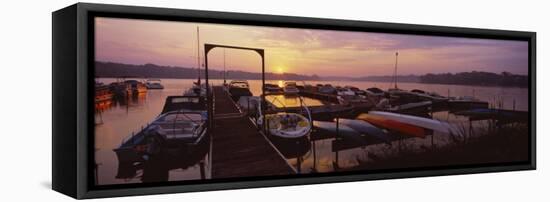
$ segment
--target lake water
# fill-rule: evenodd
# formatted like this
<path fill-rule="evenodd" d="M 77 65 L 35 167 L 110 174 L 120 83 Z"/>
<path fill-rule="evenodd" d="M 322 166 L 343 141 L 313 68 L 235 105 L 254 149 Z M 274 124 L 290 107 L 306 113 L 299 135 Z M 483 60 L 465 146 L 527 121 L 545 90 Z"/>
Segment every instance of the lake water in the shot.
<path fill-rule="evenodd" d="M 123 101 L 112 101 L 97 107 L 95 133 L 95 159 L 98 166 L 97 172 L 98 184 L 142 183 L 143 169 L 136 169 L 134 174 L 118 178 L 115 176 L 120 175 L 118 161 L 113 149 L 118 147 L 125 138 L 134 132 L 138 132 L 142 126 L 153 120 L 161 111 L 166 97 L 172 95 L 182 95 L 184 91 L 191 87 L 194 80 L 186 79 L 163 79 L 162 83 L 166 88 L 162 90 L 150 90 L 145 94 Z M 368 153 L 379 153 L 392 149 L 383 144 L 367 146 L 336 152 L 331 151 L 333 139 L 326 139 L 312 142 L 303 148 L 296 148 L 296 154 L 288 158 L 288 162 L 303 173 L 316 172 L 330 172 L 335 170 L 335 166 L 342 168 L 353 167 L 361 161 L 368 161 Z M 489 102 L 491 106 L 501 106 L 501 108 L 528 111 L 528 88 L 512 88 L 430 84 L 412 83 L 399 83 L 398 87 L 405 90 L 419 89 L 429 92 L 435 92 L 444 96 L 472 96 Z M 168 180 L 173 181 L 201 179 L 201 169 L 206 172 L 205 178 L 209 178 L 208 152 L 206 153 L 184 168 L 167 168 L 162 171 Z M 319 83 L 329 83 L 334 86 L 338 85 L 343 86 L 350 85 L 364 89 L 372 87 L 387 89 L 394 86 L 387 82 L 329 81 L 305 81 L 306 84 L 315 85 Z M 446 112 L 438 112 L 433 114 L 433 118 L 455 123 L 464 123 L 466 118 L 452 115 Z M 403 141 L 413 143 L 417 146 L 427 146 L 431 145 L 431 139 L 411 138 Z M 257 97 L 261 92 L 261 80 L 249 80 L 251 90 Z M 443 144 L 448 140 L 444 135 L 435 133 L 434 138 L 435 144 Z M 98 81 L 108 84 L 114 81 L 114 79 L 99 79 Z M 282 98 L 289 103 L 299 103 L 293 98 Z M 310 105 L 318 105 L 317 100 L 305 100 Z M 223 80 L 211 80 L 212 84 L 217 85 L 222 84 Z M 266 83 L 277 84 L 281 81 L 266 81 Z M 202 167 L 199 162 L 203 162 Z"/>

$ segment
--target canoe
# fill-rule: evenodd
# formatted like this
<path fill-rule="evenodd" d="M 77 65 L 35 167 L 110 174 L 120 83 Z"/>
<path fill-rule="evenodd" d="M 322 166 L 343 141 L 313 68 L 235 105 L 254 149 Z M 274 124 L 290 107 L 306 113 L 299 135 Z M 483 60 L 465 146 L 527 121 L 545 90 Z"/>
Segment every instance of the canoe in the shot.
<path fill-rule="evenodd" d="M 391 130 L 399 132 L 403 134 L 418 137 L 424 138 L 426 136 L 426 132 L 424 128 L 417 126 L 401 122 L 386 118 L 382 116 L 370 114 L 362 114 L 357 117 L 357 119 L 358 119 L 366 121 L 376 126 L 382 127 Z"/>
<path fill-rule="evenodd" d="M 346 125 L 341 122 L 339 123 L 338 128 L 338 134 L 336 134 L 337 130 L 336 129 L 336 122 L 318 121 L 313 121 L 313 125 L 316 129 L 317 131 L 322 132 L 328 133 L 333 136 L 336 137 L 336 135 L 343 138 L 347 140 L 351 140 L 362 143 L 363 145 L 365 142 L 365 138 L 361 137 L 361 133 Z"/>
<path fill-rule="evenodd" d="M 407 115 L 395 113 L 379 111 L 372 111 L 368 113 L 370 114 L 380 116 L 389 119 L 408 124 L 413 125 L 432 130 L 450 134 L 452 133 L 455 134 L 458 132 L 457 128 L 453 126 L 446 122 L 441 121 L 422 117 Z"/>
<path fill-rule="evenodd" d="M 336 122 L 320 121 L 313 121 L 313 126 L 318 130 L 325 131 L 323 132 L 328 132 L 336 134 Z M 360 134 L 359 132 L 346 125 L 345 125 L 342 123 L 340 123 L 339 126 L 339 134 L 344 135 L 354 135 L 359 136 Z"/>
<path fill-rule="evenodd" d="M 361 120 L 343 119 L 339 119 L 340 123 L 342 123 L 359 132 L 373 137 L 380 140 L 384 141 L 386 143 L 390 143 L 391 140 L 389 136 L 384 131 L 373 125 L 365 121 Z"/>

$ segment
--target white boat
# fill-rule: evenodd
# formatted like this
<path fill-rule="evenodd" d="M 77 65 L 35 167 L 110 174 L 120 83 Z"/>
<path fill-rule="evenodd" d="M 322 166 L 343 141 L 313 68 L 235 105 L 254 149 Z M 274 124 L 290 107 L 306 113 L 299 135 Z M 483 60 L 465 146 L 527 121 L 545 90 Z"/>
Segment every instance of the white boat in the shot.
<path fill-rule="evenodd" d="M 264 115 L 267 122 L 267 128 L 270 134 L 279 137 L 292 139 L 290 138 L 298 138 L 306 136 L 311 130 L 311 122 L 305 117 L 297 113 L 293 113 L 281 112 L 282 113 L 270 114 Z M 260 117 L 258 121 L 260 126 L 263 121 L 263 117 Z"/>
<path fill-rule="evenodd" d="M 146 84 L 147 89 L 164 89 L 164 87 L 161 83 L 161 80 L 159 79 L 149 79 L 147 80 L 145 86 Z"/>
<path fill-rule="evenodd" d="M 297 87 L 296 82 L 292 82 L 288 81 L 284 83 L 284 86 L 283 91 L 285 95 L 297 95 L 299 93 L 299 89 Z"/>
<path fill-rule="evenodd" d="M 417 126 L 428 129 L 445 133 L 453 134 L 457 134 L 459 132 L 458 128 L 457 128 L 446 122 L 441 121 L 422 117 L 407 115 L 388 112 L 378 111 L 370 111 L 369 114 L 381 116 L 385 118 L 404 123 Z"/>
<path fill-rule="evenodd" d="M 342 96 L 352 96 L 356 95 L 355 92 L 350 89 L 346 88 L 337 88 L 337 95 Z"/>

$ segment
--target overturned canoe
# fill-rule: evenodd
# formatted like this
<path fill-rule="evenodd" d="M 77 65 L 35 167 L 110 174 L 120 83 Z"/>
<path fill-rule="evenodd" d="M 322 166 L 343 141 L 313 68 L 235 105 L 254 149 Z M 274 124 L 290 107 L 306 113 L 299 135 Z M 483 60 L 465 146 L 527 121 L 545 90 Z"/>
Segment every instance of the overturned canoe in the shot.
<path fill-rule="evenodd" d="M 424 128 L 406 123 L 401 122 L 386 118 L 382 116 L 370 114 L 362 114 L 357 117 L 357 119 L 358 119 L 366 121 L 376 126 L 385 128 L 391 130 L 396 131 L 405 135 L 409 135 L 411 136 L 424 138 L 426 135 L 426 131 Z"/>
<path fill-rule="evenodd" d="M 376 111 L 372 111 L 368 113 L 370 114 L 380 116 L 389 119 L 409 124 L 440 132 L 452 134 L 456 134 L 458 131 L 458 129 L 449 124 L 449 123 L 433 119 L 415 116 L 388 112 Z"/>
<path fill-rule="evenodd" d="M 387 133 L 384 132 L 384 131 L 377 127 L 365 121 L 361 120 L 343 119 L 339 119 L 340 123 L 342 123 L 359 132 L 373 137 L 380 140 L 385 142 L 386 143 L 390 143 L 391 140 Z"/>

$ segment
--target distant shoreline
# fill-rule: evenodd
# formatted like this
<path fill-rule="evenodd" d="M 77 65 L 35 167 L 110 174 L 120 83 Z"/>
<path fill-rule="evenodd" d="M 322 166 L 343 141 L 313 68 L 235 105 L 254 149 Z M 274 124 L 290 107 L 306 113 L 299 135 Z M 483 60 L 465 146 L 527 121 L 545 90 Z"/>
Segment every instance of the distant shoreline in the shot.
<path fill-rule="evenodd" d="M 449 73 L 443 74 L 428 74 L 419 76 L 415 75 L 398 75 L 397 78 L 398 83 L 436 84 L 444 85 L 457 85 L 468 86 L 491 87 L 507 87 L 528 88 L 528 76 L 522 75 L 515 75 L 504 72 L 500 74 L 485 72 L 464 72 L 453 74 Z M 107 62 L 102 62 L 96 61 L 96 78 L 134 78 L 183 79 L 197 79 L 197 68 L 160 66 L 152 64 L 135 65 Z M 325 77 L 314 75 L 310 76 L 290 73 L 281 74 L 265 73 L 266 80 L 288 80 L 322 82 L 338 81 L 339 82 L 378 82 L 389 83 L 393 82 L 394 76 L 376 76 L 354 77 Z M 240 71 L 226 71 L 227 80 L 232 80 L 236 79 L 243 80 L 261 80 L 261 73 L 256 73 Z M 214 80 L 223 79 L 224 72 L 219 70 L 209 70 L 209 77 Z M 201 73 L 201 78 L 205 78 L 204 69 Z"/>

